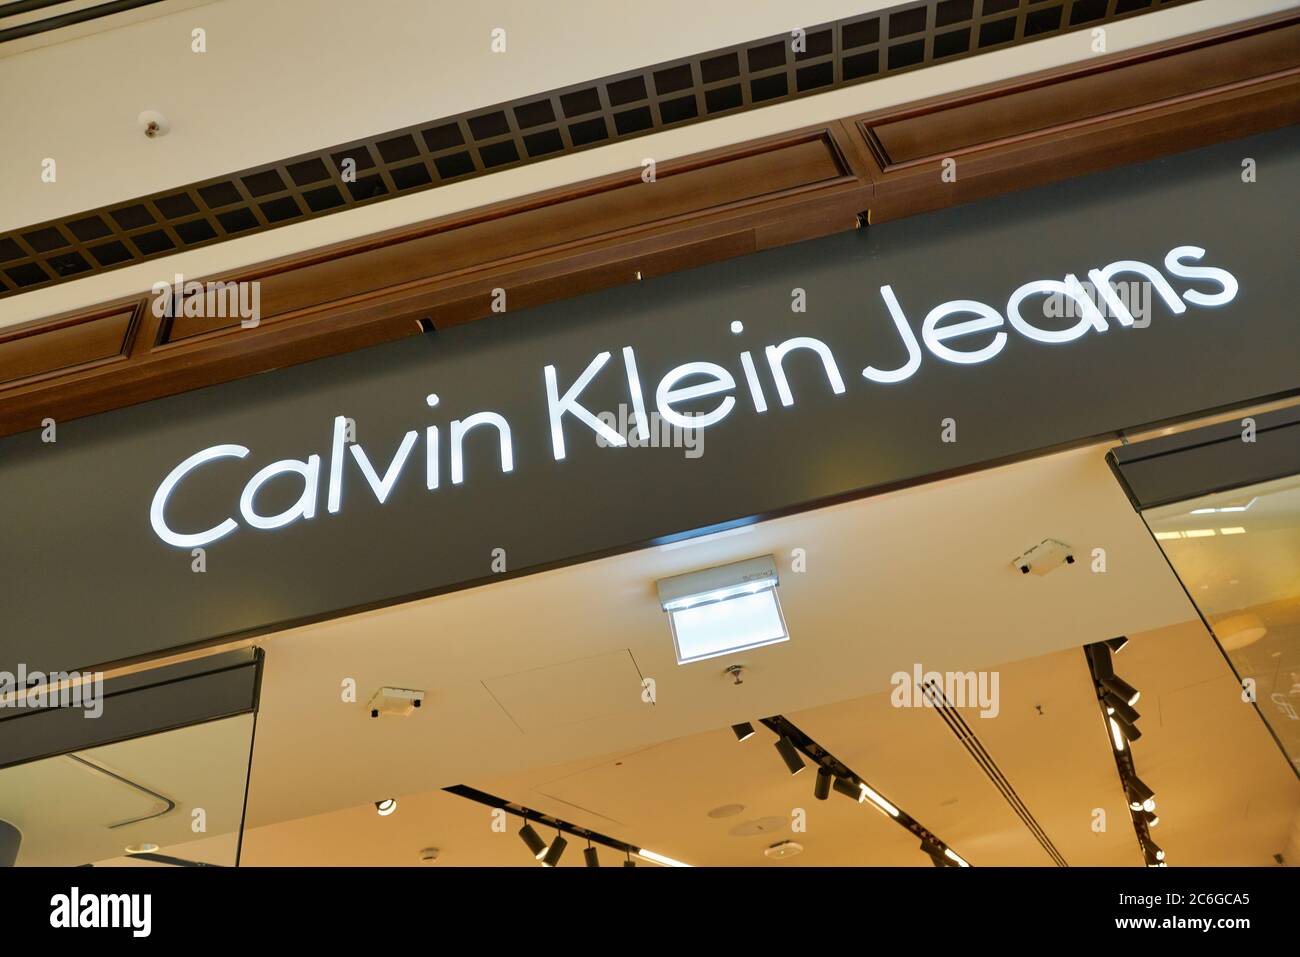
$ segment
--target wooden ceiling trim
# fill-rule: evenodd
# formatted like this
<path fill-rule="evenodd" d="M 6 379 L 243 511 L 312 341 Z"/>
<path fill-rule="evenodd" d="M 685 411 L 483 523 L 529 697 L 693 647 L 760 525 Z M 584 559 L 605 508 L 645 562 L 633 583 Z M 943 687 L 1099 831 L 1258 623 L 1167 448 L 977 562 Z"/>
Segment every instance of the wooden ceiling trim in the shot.
<path fill-rule="evenodd" d="M 506 289 L 512 311 L 712 261 L 1073 176 L 1300 122 L 1300 12 L 1294 11 L 1177 42 L 720 149 L 660 164 L 654 183 L 642 182 L 640 168 L 278 259 L 209 280 L 260 282 L 264 320 L 256 327 L 156 318 L 146 293 L 20 326 L 0 333 L 0 435 L 40 428 L 41 419 L 77 417 L 488 316 L 494 288 Z M 957 145 L 958 182 L 944 183 L 938 173 L 944 149 Z M 979 140 L 980 118 L 1001 110 L 1007 114 Z M 1134 89 L 1152 91 L 1148 99 L 1134 99 Z M 1170 82 L 1190 72 L 1200 79 Z"/>
<path fill-rule="evenodd" d="M 1090 29 L 1195 0 L 910 0 L 892 7 L 804 28 L 802 37 L 780 34 L 523 97 L 271 162 L 0 233 L 0 299 L 247 235 L 614 142 L 916 70 L 1075 31 Z"/>

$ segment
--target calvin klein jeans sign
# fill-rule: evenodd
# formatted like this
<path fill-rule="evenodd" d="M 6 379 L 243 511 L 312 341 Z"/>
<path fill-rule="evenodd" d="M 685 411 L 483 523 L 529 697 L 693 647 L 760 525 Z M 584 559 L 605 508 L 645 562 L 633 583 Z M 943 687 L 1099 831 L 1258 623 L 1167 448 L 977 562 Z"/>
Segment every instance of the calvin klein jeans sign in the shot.
<path fill-rule="evenodd" d="M 526 573 L 923 481 L 1146 425 L 1300 390 L 1300 339 L 1296 327 L 1300 131 L 1288 129 L 1150 163 L 732 260 L 60 424 L 53 444 L 35 432 L 0 440 L 0 670 L 74 670 L 495 581 L 503 554 L 507 576 Z M 608 425 L 626 410 L 627 434 L 640 437 L 648 419 L 688 425 L 708 437 L 697 457 L 664 443 L 631 441 Z M 1147 311 L 1111 291 L 1112 285 L 1150 292 Z M 1258 181 L 1241 181 L 1242 157 L 1254 159 Z M 943 441 L 946 420 L 954 420 L 956 441 Z"/>
<path fill-rule="evenodd" d="M 941 360 L 964 365 L 983 364 L 998 355 L 1007 344 L 1006 321 L 1019 333 L 1041 343 L 1064 344 L 1111 328 L 1104 314 L 1073 273 L 1060 280 L 1036 280 L 1020 286 L 1009 296 L 1004 315 L 984 302 L 966 299 L 952 300 L 931 308 L 921 325 L 921 337 L 929 351 Z M 1120 260 L 1089 271 L 1088 277 L 1118 327 L 1134 327 L 1135 318 L 1111 285 L 1121 276 L 1132 275 L 1151 285 L 1173 316 L 1187 312 L 1187 303 L 1200 307 L 1223 306 L 1237 297 L 1237 278 L 1222 268 L 1195 265 L 1207 254 L 1203 248 L 1184 244 L 1167 252 L 1163 267 L 1172 277 L 1207 282 L 1213 291 L 1176 290 L 1158 268 L 1137 260 Z M 250 478 L 239 497 L 239 511 L 248 526 L 270 531 L 317 515 L 322 456 L 312 453 L 306 460 L 288 459 L 270 463 Z M 679 428 L 705 429 L 719 423 L 735 410 L 737 384 L 732 372 L 718 363 L 697 360 L 678 365 L 661 378 L 652 396 L 662 419 Z M 334 417 L 328 464 L 327 509 L 332 515 L 341 509 L 346 452 L 350 452 L 376 501 L 382 505 L 393 490 L 421 436 L 418 430 L 407 430 L 381 474 L 360 442 L 347 444 L 348 418 Z M 611 360 L 611 351 L 601 351 L 563 392 L 555 364 L 543 367 L 553 457 L 557 462 L 566 458 L 566 415 L 617 448 L 628 442 L 581 402 L 582 393 Z M 251 450 L 239 444 L 219 444 L 198 451 L 173 468 L 155 491 L 150 511 L 151 524 L 158 537 L 171 546 L 190 548 L 211 545 L 240 527 L 231 516 L 201 532 L 179 532 L 168 526 L 164 506 L 177 485 L 192 471 L 217 458 L 246 458 Z M 794 406 L 795 398 L 783 364 L 791 353 L 804 350 L 818 357 L 831 393 L 842 395 L 847 388 L 829 343 L 810 336 L 796 336 L 764 348 L 769 383 L 785 409 Z M 454 486 L 465 482 L 465 439 L 477 428 L 493 430 L 500 450 L 496 465 L 503 474 L 515 469 L 511 423 L 497 411 L 480 411 L 449 423 L 449 479 Z M 910 379 L 921 366 L 922 354 L 917 337 L 890 284 L 878 290 L 906 350 L 907 362 L 895 369 L 863 368 L 862 377 L 875 383 L 898 384 Z M 1064 329 L 1045 329 L 1023 316 L 1022 303 L 1034 296 L 1066 297 L 1079 321 Z M 632 345 L 621 349 L 627 396 L 640 439 L 649 439 L 646 398 Z M 258 491 L 283 476 L 296 476 L 302 491 L 290 507 L 272 516 L 257 512 Z M 764 383 L 750 349 L 738 356 L 753 413 L 762 414 L 769 410 Z M 424 487 L 430 492 L 441 485 L 440 426 L 424 427 Z M 996 330 L 979 348 L 957 348 L 953 342 Z M 688 412 L 678 407 L 705 398 L 714 400 L 707 410 Z M 430 407 L 438 406 L 439 396 L 431 393 L 425 400 Z M 729 327 L 734 334 L 744 333 L 739 319 Z M 975 317 L 947 323 L 958 315 Z"/>

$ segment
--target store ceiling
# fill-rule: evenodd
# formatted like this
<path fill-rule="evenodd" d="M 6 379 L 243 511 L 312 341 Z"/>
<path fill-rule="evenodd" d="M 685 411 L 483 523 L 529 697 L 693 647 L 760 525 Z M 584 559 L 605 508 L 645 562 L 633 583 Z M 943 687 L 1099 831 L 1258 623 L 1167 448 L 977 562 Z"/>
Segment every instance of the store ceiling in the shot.
<path fill-rule="evenodd" d="M 969 670 L 1076 648 L 1088 642 L 1191 620 L 1195 613 L 1104 463 L 1105 444 L 752 526 L 742 531 L 634 553 L 286 632 L 262 640 L 267 653 L 250 800 L 250 824 L 257 825 L 364 804 L 383 796 L 409 794 L 651 745 L 767 714 L 786 714 L 886 690 L 891 675 L 919 663 L 929 670 Z M 770 552 L 782 566 L 781 596 L 793 639 L 734 659 L 747 667 L 742 687 L 722 674 L 731 657 L 678 667 L 669 629 L 654 595 L 656 578 Z M 1074 545 L 1081 560 L 1046 577 L 1020 575 L 1009 564 L 1014 555 L 1050 536 Z M 383 685 L 425 689 L 427 704 L 410 718 L 368 718 L 364 702 Z M 641 702 L 640 675 L 656 679 L 657 704 Z M 343 704 L 340 691 L 347 679 L 356 681 L 358 704 Z M 793 549 L 805 549 L 807 572 L 789 572 Z M 1107 572 L 1091 572 L 1091 552 L 1106 549 Z M 590 690 L 577 699 L 556 692 L 575 683 Z"/>
<path fill-rule="evenodd" d="M 792 777 L 785 771 L 766 728 L 741 744 L 726 727 L 616 754 L 474 782 L 492 794 L 692 864 L 715 866 L 930 866 L 914 837 L 874 809 L 833 794 L 824 803 L 813 799 L 811 769 Z M 1268 866 L 1284 847 L 1300 807 L 1300 789 L 1252 709 L 1241 706 L 1234 679 L 1198 622 L 1136 635 L 1116 662 L 1119 671 L 1143 689 L 1144 736 L 1134 750 L 1139 774 L 1156 792 L 1161 822 L 1152 832 L 1172 865 Z M 1140 855 L 1081 650 L 1070 649 L 1000 667 L 1001 714 L 985 720 L 969 709 L 962 715 L 1069 866 L 1142 866 Z M 1046 852 L 933 710 L 892 708 L 887 692 L 789 714 L 796 724 L 976 866 L 1051 866 Z M 380 818 L 369 805 L 253 829 L 245 835 L 244 864 L 415 866 L 421 848 L 436 847 L 445 866 L 530 866 L 532 861 L 516 836 L 519 820 L 511 817 L 504 832 L 492 830 L 490 808 L 441 791 L 401 797 L 395 814 Z M 790 839 L 804 847 L 798 856 L 772 861 L 763 850 Z M 564 865 L 580 865 L 582 842 L 571 839 Z M 617 854 L 601 848 L 604 866 L 618 865 Z M 807 826 L 796 832 L 790 822 L 801 809 Z M 1104 830 L 1094 829 L 1098 808 L 1106 813 Z"/>

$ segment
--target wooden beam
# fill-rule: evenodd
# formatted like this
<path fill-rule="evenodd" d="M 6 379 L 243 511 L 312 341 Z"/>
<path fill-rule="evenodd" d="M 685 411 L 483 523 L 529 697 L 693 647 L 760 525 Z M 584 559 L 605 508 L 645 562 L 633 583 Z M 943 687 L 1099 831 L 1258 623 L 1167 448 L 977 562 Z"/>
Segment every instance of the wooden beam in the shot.
<path fill-rule="evenodd" d="M 642 182 L 640 168 L 278 259 L 205 280 L 260 283 L 261 322 L 243 329 L 237 319 L 158 318 L 147 293 L 0 331 L 0 435 L 39 428 L 43 419 L 65 420 L 116 408 L 491 315 L 493 289 L 504 289 L 513 310 L 822 235 L 979 199 L 1300 122 L 1300 12 L 1291 11 L 1162 44 L 661 163 L 653 183 Z M 955 181 L 942 177 L 945 159 L 954 161 Z"/>

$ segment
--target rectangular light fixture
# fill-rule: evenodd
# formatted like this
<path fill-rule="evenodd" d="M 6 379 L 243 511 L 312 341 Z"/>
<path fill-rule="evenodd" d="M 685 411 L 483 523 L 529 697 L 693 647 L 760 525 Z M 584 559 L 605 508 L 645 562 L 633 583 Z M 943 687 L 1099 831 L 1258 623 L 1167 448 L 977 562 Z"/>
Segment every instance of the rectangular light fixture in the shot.
<path fill-rule="evenodd" d="M 660 854 L 643 848 L 634 852 L 640 857 L 648 861 L 667 867 L 676 867 L 680 868 L 692 866 Z"/>
<path fill-rule="evenodd" d="M 774 556 L 769 555 L 660 580 L 657 585 L 662 608 L 669 615 L 678 663 L 684 664 L 786 641 L 789 637 L 776 590 L 779 583 Z"/>
<path fill-rule="evenodd" d="M 868 800 L 884 813 L 895 818 L 899 817 L 900 812 L 897 808 L 876 792 L 864 783 L 860 783 L 861 796 L 859 798 L 859 804 Z"/>

